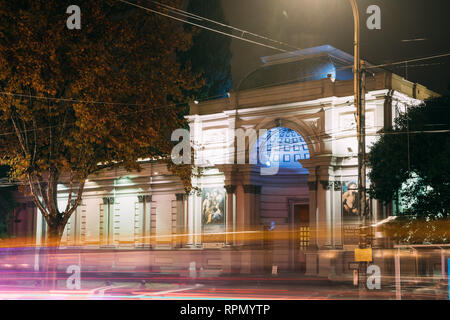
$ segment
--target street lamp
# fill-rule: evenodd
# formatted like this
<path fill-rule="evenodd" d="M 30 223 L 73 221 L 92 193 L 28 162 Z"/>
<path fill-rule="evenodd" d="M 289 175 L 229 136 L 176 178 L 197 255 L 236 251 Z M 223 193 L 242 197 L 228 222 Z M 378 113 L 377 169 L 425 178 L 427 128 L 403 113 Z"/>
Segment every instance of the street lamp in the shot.
<path fill-rule="evenodd" d="M 361 72 L 360 47 L 360 23 L 358 7 L 356 0 L 349 0 L 352 7 L 354 19 L 354 84 L 355 106 L 357 110 L 357 128 L 358 150 L 358 211 L 363 219 L 363 224 L 365 228 L 366 222 L 366 170 L 365 159 L 366 155 L 365 146 L 365 111 L 364 94 L 362 88 L 361 80 L 363 76 Z"/>
<path fill-rule="evenodd" d="M 360 232 L 360 238 L 359 242 L 360 248 L 368 245 L 366 236 L 368 232 L 367 223 L 366 190 L 366 167 L 365 160 L 366 156 L 365 143 L 365 92 L 362 85 L 362 80 L 364 80 L 364 73 L 361 72 L 360 47 L 360 23 L 358 7 L 356 0 L 349 0 L 352 8 L 354 19 L 354 84 L 355 106 L 357 110 L 357 129 L 358 151 L 358 211 L 362 219 L 362 230 Z M 365 278 L 367 263 L 361 263 L 359 271 L 358 282 L 360 290 L 365 290 Z"/>

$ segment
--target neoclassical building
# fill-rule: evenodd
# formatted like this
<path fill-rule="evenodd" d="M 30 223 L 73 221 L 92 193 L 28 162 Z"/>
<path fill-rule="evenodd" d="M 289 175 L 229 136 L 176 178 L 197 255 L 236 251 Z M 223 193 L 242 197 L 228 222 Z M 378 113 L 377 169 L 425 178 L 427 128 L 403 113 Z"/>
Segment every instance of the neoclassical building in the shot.
<path fill-rule="evenodd" d="M 247 273 L 269 270 L 276 264 L 278 271 L 297 271 L 311 275 L 348 274 L 347 262 L 353 261 L 353 251 L 358 242 L 359 217 L 356 208 L 357 157 L 356 118 L 353 91 L 352 56 L 330 46 L 314 48 L 262 58 L 262 66 L 243 79 L 238 90 L 221 99 L 192 103 L 189 116 L 191 144 L 195 151 L 195 162 L 202 169 L 192 181 L 198 192 L 186 194 L 179 179 L 169 173 L 164 165 L 153 162 L 143 162 L 141 172 L 127 172 L 123 170 L 106 171 L 88 179 L 82 205 L 70 220 L 63 237 L 63 245 L 81 244 L 86 248 L 122 248 L 147 250 L 153 258 L 149 263 L 187 267 L 193 260 L 200 266 L 224 272 L 240 272 Z M 372 68 L 366 77 L 365 89 L 367 148 L 378 139 L 380 130 L 391 126 L 399 113 L 436 94 L 426 88 L 385 70 Z M 44 221 L 31 205 L 18 208 L 17 216 L 34 215 L 33 229 L 38 244 L 46 233 Z M 374 225 L 392 215 L 391 208 L 370 199 L 369 204 L 370 219 Z M 62 183 L 59 191 L 62 204 L 68 196 Z M 374 246 L 383 246 L 383 241 L 375 239 Z M 375 228 L 375 237 L 383 237 Z"/>

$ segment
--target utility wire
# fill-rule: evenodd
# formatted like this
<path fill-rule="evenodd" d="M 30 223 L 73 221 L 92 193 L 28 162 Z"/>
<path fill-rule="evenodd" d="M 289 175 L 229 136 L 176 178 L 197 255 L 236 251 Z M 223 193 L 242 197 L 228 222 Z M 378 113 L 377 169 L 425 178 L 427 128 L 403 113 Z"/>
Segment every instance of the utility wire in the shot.
<path fill-rule="evenodd" d="M 65 98 L 55 98 L 51 97 L 37 96 L 26 94 L 6 92 L 0 92 L 1 95 L 16 96 L 24 98 L 30 98 L 40 100 L 45 100 L 76 103 L 93 104 L 116 105 L 143 106 L 151 107 L 149 108 L 130 112 L 118 115 L 121 116 L 125 116 L 131 114 L 142 113 L 151 110 L 158 110 L 163 108 L 172 107 L 185 107 L 185 105 L 192 101 L 186 101 L 175 104 L 171 104 L 165 105 L 155 106 L 151 104 L 139 104 L 116 102 L 96 101 L 84 100 L 80 100 Z M 326 73 L 314 73 L 307 76 L 300 78 L 279 82 L 274 83 L 262 86 L 251 88 L 251 90 L 255 90 L 282 84 L 291 83 L 301 80 L 305 80 L 314 76 L 328 74 Z M 43 127 L 33 129 L 29 129 L 22 132 L 22 133 L 48 129 L 55 128 L 62 126 L 62 125 Z M 222 97 L 224 95 L 218 95 L 214 96 L 210 96 L 198 101 L 199 102 L 207 101 L 211 99 Z M 0 133 L 0 136 L 11 135 L 16 133 L 14 132 L 10 132 L 6 133 Z M 342 67 L 335 70 L 342 70 L 350 67 Z M 73 125 L 76 123 L 69 123 L 68 125 Z"/>
<path fill-rule="evenodd" d="M 281 49 L 277 47 L 265 44 L 231 34 L 224 32 L 211 28 L 195 23 L 189 21 L 184 19 L 178 18 L 168 14 L 163 13 L 159 11 L 152 9 L 124 0 L 118 0 L 118 1 L 128 5 L 132 6 L 160 15 L 185 23 L 201 28 L 227 36 L 254 44 L 258 45 L 285 53 L 289 51 L 282 49 Z"/>
<path fill-rule="evenodd" d="M 349 133 L 353 132 L 353 129 L 346 129 L 342 130 L 337 128 L 336 131 L 324 131 L 318 132 L 305 137 L 311 138 L 312 137 L 316 139 L 324 139 L 327 141 L 334 141 L 348 138 L 348 136 L 327 138 L 331 135 L 336 135 L 340 133 L 342 134 L 347 132 Z M 425 134 L 442 133 L 446 133 L 450 132 L 450 130 L 424 130 L 422 131 L 394 132 L 382 132 L 368 133 L 365 135 L 370 136 L 392 135 L 403 134 Z M 56 128 L 64 126 L 68 126 L 75 125 L 77 122 L 74 122 L 63 125 L 57 125 L 53 126 L 41 127 L 33 129 L 29 129 L 21 131 L 18 133 L 24 133 Z M 125 116 L 131 114 L 142 112 L 144 112 L 147 110 L 142 110 L 138 111 L 135 111 L 122 114 L 119 114 L 119 116 Z M 0 133 L 0 136 L 13 135 L 18 132 L 5 132 L 7 133 Z M 385 128 L 383 126 L 372 126 L 367 129 Z M 164 108 L 167 106 L 161 106 L 158 108 Z M 434 125 L 433 123 L 429 125 Z"/>
<path fill-rule="evenodd" d="M 86 100 L 79 100 L 67 98 L 58 98 L 39 96 L 35 96 L 27 94 L 4 92 L 0 92 L 0 94 L 45 100 L 68 102 L 78 103 L 93 104 L 116 105 L 143 106 L 153 106 L 150 104 L 142 104 L 119 102 L 114 102 Z M 404 64 L 410 62 L 414 62 L 450 56 L 450 52 L 445 54 L 437 55 L 420 58 L 401 61 L 371 66 L 367 66 L 366 69 L 378 68 L 395 65 Z M 280 84 L 289 83 L 310 78 L 319 75 L 326 75 L 329 73 L 312 73 L 312 74 L 299 78 L 284 81 L 276 82 L 263 86 L 256 87 L 250 89 L 258 89 Z M 187 23 L 191 23 L 189 21 L 185 21 L 169 15 L 123 0 L 117 0 L 123 3 L 140 8 L 144 10 L 152 12 Z M 290 45 L 262 36 L 237 28 L 223 24 L 225 26 L 259 37 L 275 42 L 290 46 Z M 285 50 L 260 43 L 232 35 L 228 34 L 225 34 L 242 40 L 272 48 L 272 49 L 286 52 Z M 221 23 L 186 12 L 187 15 L 194 17 L 203 19 L 222 25 Z M 207 97 L 197 101 L 205 101 L 224 96 L 222 95 L 213 96 Z M 343 66 L 334 70 L 338 71 L 352 68 L 354 65 Z M 182 105 L 191 101 L 187 101 L 176 104 L 165 105 L 166 107 L 171 106 Z M 213 29 L 204 27 L 205 28 L 213 32 L 224 33 Z M 167 7 L 173 8 L 155 1 L 151 1 Z M 183 10 L 175 9 L 184 12 Z"/>
<path fill-rule="evenodd" d="M 291 48 L 297 50 L 301 50 L 301 48 L 296 47 L 284 42 L 276 40 L 257 34 L 229 25 L 210 19 L 179 9 L 161 3 L 156 1 L 150 1 L 157 5 L 173 11 L 181 15 L 200 21 L 205 21 L 225 27 L 242 33 L 242 37 L 246 34 L 262 39 L 275 43 Z"/>
<path fill-rule="evenodd" d="M 0 95 L 13 96 L 36 99 L 37 100 L 45 100 L 61 102 L 66 102 L 86 104 L 96 104 L 126 106 L 146 106 L 151 107 L 155 104 L 140 104 L 136 103 L 116 102 L 99 101 L 93 100 L 80 100 L 68 98 L 60 98 L 40 96 L 26 94 L 1 91 L 0 90 Z M 170 104 L 159 107 L 165 107 L 185 105 L 187 102 L 193 102 L 189 100 L 175 104 Z M 222 95 L 217 95 L 208 97 L 203 99 L 197 101 L 205 101 L 205 99 L 212 99 L 220 97 L 224 97 L 224 95 L 220 94 Z"/>
<path fill-rule="evenodd" d="M 217 30 L 193 23 L 189 21 L 178 18 L 146 7 L 135 4 L 125 0 L 117 0 L 126 4 L 137 7 L 144 10 L 183 22 L 214 32 L 259 45 L 283 52 L 289 52 L 285 50 L 264 44 L 241 37 L 230 34 Z M 196 15 L 192 14 L 188 12 L 165 5 L 159 3 L 155 1 L 151 2 L 157 3 L 162 6 L 181 12 L 186 15 L 193 17 L 197 19 L 202 19 L 208 21 L 234 29 L 246 33 L 251 34 L 258 37 L 265 38 L 273 42 L 281 43 L 290 47 L 296 48 L 292 46 L 263 36 L 257 35 L 247 31 L 223 24 L 219 22 Z M 395 62 L 376 65 L 370 66 L 366 66 L 365 69 L 379 68 L 401 64 L 439 58 L 450 56 L 450 53 L 447 53 L 438 55 L 406 60 Z M 338 69 L 341 70 L 352 68 L 352 66 L 343 67 Z"/>
<path fill-rule="evenodd" d="M 382 64 L 372 66 L 368 66 L 364 68 L 366 69 L 381 68 L 383 67 L 396 65 L 408 63 L 434 59 L 450 56 L 450 53 L 446 53 L 444 54 L 443 54 L 431 56 L 419 58 L 406 60 L 402 61 L 395 62 Z"/>
<path fill-rule="evenodd" d="M 81 100 L 69 98 L 59 98 L 40 96 L 18 93 L 0 91 L 0 95 L 15 96 L 25 98 L 30 98 L 40 100 L 47 100 L 52 101 L 67 102 L 89 104 L 117 105 L 140 106 L 145 106 L 152 107 L 152 109 L 146 109 L 149 110 L 153 110 L 162 108 L 167 107 L 175 106 L 184 107 L 186 103 L 193 102 L 188 100 L 178 103 L 159 106 L 155 106 L 152 104 L 140 104 L 136 103 L 116 102 L 101 101 L 91 100 Z M 267 85 L 252 87 L 251 90 L 259 89 L 273 86 L 283 84 L 296 82 L 300 80 L 305 80 L 312 77 L 320 75 L 326 75 L 330 72 L 325 73 L 317 72 L 316 73 L 312 73 L 303 77 L 299 78 L 292 79 L 284 81 L 275 82 Z M 415 61 L 432 59 L 441 57 L 450 56 L 450 53 L 447 54 L 413 59 Z M 220 98 L 225 96 L 221 94 L 221 95 L 210 96 L 203 99 L 196 100 L 199 102 L 207 101 L 216 98 Z M 366 67 L 367 68 L 377 68 L 382 66 L 395 65 L 405 63 L 405 61 L 401 61 L 399 62 L 395 62 L 388 64 Z M 337 71 L 348 69 L 352 67 L 351 65 L 334 69 Z M 412 61 L 411 59 L 406 61 Z M 142 110 L 141 112 L 147 110 Z M 118 0 L 123 1 L 125 0 Z"/>

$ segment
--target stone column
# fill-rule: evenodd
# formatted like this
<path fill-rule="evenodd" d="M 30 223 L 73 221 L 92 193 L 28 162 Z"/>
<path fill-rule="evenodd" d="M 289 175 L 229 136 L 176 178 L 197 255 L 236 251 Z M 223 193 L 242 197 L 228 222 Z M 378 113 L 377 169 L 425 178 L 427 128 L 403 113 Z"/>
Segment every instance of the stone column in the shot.
<path fill-rule="evenodd" d="M 244 195 L 244 218 L 243 216 L 244 223 L 241 230 L 239 231 L 250 231 L 252 226 L 252 211 L 254 196 L 252 192 L 253 190 L 253 186 L 251 185 L 243 185 Z"/>
<path fill-rule="evenodd" d="M 103 232 L 102 234 L 102 238 L 100 243 L 104 246 L 114 245 L 115 236 L 114 233 L 114 205 L 115 201 L 114 197 L 103 197 L 103 221 L 100 225 Z"/>
<path fill-rule="evenodd" d="M 308 181 L 309 195 L 310 225 L 310 240 L 308 249 L 305 254 L 306 256 L 306 275 L 317 275 L 318 271 L 318 256 L 317 252 L 318 248 L 318 234 L 317 215 L 318 211 L 317 206 L 317 181 Z"/>
<path fill-rule="evenodd" d="M 234 207 L 235 200 L 236 186 L 234 185 L 226 185 L 225 187 L 227 194 L 227 203 L 225 223 L 226 225 L 226 245 L 229 246 L 234 245 L 235 239 L 233 231 L 234 231 L 234 227 L 235 205 Z"/>
<path fill-rule="evenodd" d="M 202 227 L 202 219 L 201 215 L 202 207 L 202 198 L 200 193 L 194 197 L 195 201 L 194 209 L 195 207 L 195 209 L 193 213 L 194 215 L 193 219 L 194 221 L 194 243 L 195 247 L 199 248 L 203 246 L 202 241 L 203 236 Z"/>
<path fill-rule="evenodd" d="M 187 220 L 186 222 L 187 226 L 186 230 L 188 235 L 187 237 L 187 241 L 185 245 L 188 247 L 194 247 L 194 235 L 195 231 L 194 228 L 194 224 L 195 220 L 194 219 L 196 206 L 195 205 L 196 196 L 194 194 L 190 194 L 188 197 L 188 209 Z"/>
<path fill-rule="evenodd" d="M 185 214 L 184 210 L 185 194 L 183 193 L 178 193 L 180 194 L 176 194 L 176 234 L 175 241 L 174 245 L 177 247 L 182 247 L 186 242 L 187 244 L 187 240 L 185 236 Z"/>
<path fill-rule="evenodd" d="M 260 225 L 259 221 L 260 217 L 260 202 L 261 186 L 253 185 L 243 185 L 244 193 L 244 231 L 256 231 L 260 229 Z M 263 243 L 263 239 L 260 239 L 260 245 L 264 244 Z M 252 245 L 259 244 L 254 242 L 253 242 Z M 249 243 L 244 243 L 245 246 Z"/>
<path fill-rule="evenodd" d="M 258 229 L 259 230 L 261 226 L 260 217 L 261 198 L 261 194 L 262 186 L 255 186 L 254 192 L 255 196 L 254 210 L 253 213 L 253 222 L 254 224 Z"/>
<path fill-rule="evenodd" d="M 246 216 L 244 220 L 246 221 L 246 227 L 252 230 L 258 227 L 259 225 L 260 204 L 261 186 L 253 185 L 244 185 L 245 209 L 245 214 Z"/>
<path fill-rule="evenodd" d="M 312 250 L 316 250 L 318 247 L 318 242 L 317 215 L 317 185 L 316 181 L 309 181 L 308 184 L 309 194 L 309 198 L 310 224 L 309 222 L 311 232 L 310 233 L 309 249 Z"/>
<path fill-rule="evenodd" d="M 138 198 L 140 217 L 140 226 L 142 241 L 139 243 L 143 245 L 148 245 L 152 242 L 150 241 L 151 233 L 151 207 L 152 195 L 139 195 Z"/>
<path fill-rule="evenodd" d="M 333 218 L 331 194 L 332 193 L 331 189 L 334 183 L 327 180 L 321 180 L 320 183 L 322 187 L 323 191 L 323 196 L 319 198 L 319 201 L 323 201 L 324 204 L 323 209 L 324 211 L 321 215 L 322 219 L 321 220 L 322 226 L 319 226 L 323 236 L 324 240 L 323 247 L 327 249 L 332 248 L 333 228 Z"/>
<path fill-rule="evenodd" d="M 335 248 L 339 249 L 343 249 L 342 230 L 342 183 L 339 181 L 334 181 L 334 222 L 335 220 L 334 227 L 334 240 L 333 238 Z"/>

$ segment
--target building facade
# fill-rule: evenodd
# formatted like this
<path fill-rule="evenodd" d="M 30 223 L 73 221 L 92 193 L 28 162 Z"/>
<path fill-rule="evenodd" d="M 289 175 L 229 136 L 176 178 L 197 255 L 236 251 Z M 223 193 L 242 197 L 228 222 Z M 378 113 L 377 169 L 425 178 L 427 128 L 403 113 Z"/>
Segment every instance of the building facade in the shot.
<path fill-rule="evenodd" d="M 347 263 L 354 260 L 353 251 L 358 244 L 360 220 L 356 207 L 357 163 L 356 110 L 354 105 L 352 65 L 353 57 L 329 45 L 305 50 L 262 58 L 263 65 L 241 82 L 239 90 L 224 98 L 192 104 L 189 117 L 191 144 L 195 151 L 196 165 L 202 169 L 191 181 L 198 191 L 186 195 L 180 180 L 171 174 L 163 164 L 144 162 L 140 172 L 128 172 L 117 169 L 90 177 L 86 185 L 82 204 L 69 222 L 63 237 L 63 246 L 78 245 L 89 247 L 144 249 L 152 252 L 150 263 L 187 268 L 192 261 L 203 268 L 225 273 L 236 272 L 248 273 L 271 270 L 276 265 L 279 272 L 291 271 L 324 276 L 348 274 Z M 367 151 L 376 140 L 381 130 L 392 126 L 396 116 L 435 94 L 421 85 L 412 83 L 388 71 L 372 68 L 366 77 L 365 87 Z M 390 206 L 383 206 L 375 200 L 369 200 L 370 221 L 374 225 L 391 215 Z M 37 244 L 42 243 L 46 231 L 43 220 L 38 213 L 34 225 Z M 383 247 L 382 235 L 375 229 L 374 248 Z M 59 190 L 62 206 L 68 196 L 62 183 Z"/>

